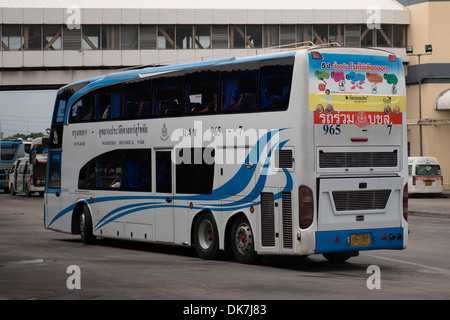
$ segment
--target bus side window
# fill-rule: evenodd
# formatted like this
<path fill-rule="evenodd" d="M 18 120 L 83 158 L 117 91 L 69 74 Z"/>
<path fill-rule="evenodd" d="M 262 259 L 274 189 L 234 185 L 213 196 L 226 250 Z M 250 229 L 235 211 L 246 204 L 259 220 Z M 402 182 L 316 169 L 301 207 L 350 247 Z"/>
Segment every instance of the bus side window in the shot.
<path fill-rule="evenodd" d="M 147 80 L 143 81 L 130 83 L 124 85 L 123 96 L 123 118 L 128 119 L 147 118 L 151 116 L 151 80 Z"/>
<path fill-rule="evenodd" d="M 88 93 L 83 96 L 72 105 L 70 115 L 70 123 L 80 122 L 91 121 L 93 118 L 93 108 L 95 104 L 94 94 Z"/>
<path fill-rule="evenodd" d="M 176 192 L 186 194 L 211 194 L 213 189 L 214 175 L 214 148 L 185 148 L 183 149 L 175 149 L 177 159 L 176 160 Z"/>
<path fill-rule="evenodd" d="M 106 119 L 115 119 L 119 118 L 120 114 L 121 96 L 121 85 L 116 85 L 96 91 L 95 96 L 95 120 Z"/>
<path fill-rule="evenodd" d="M 91 190 L 94 189 L 113 189 L 119 191 L 151 191 L 151 149 L 129 149 L 125 150 L 117 150 L 105 153 L 98 156 L 91 160 L 81 168 L 79 173 L 78 188 Z"/>
<path fill-rule="evenodd" d="M 153 96 L 153 114 L 157 116 L 164 116 L 177 115 L 182 113 L 183 87 L 183 76 L 175 76 L 177 77 L 160 78 L 154 81 Z"/>
<path fill-rule="evenodd" d="M 257 80 L 258 74 L 257 70 L 234 70 L 230 72 L 226 71 L 222 72 L 222 87 L 223 107 L 223 111 L 228 112 L 236 111 L 241 112 L 256 111 L 257 95 Z"/>
<path fill-rule="evenodd" d="M 219 111 L 218 87 L 219 79 L 219 73 L 216 71 L 202 71 L 186 75 L 186 81 L 185 88 L 186 92 L 185 97 L 186 113 L 207 113 Z"/>
<path fill-rule="evenodd" d="M 292 78 L 293 66 L 288 64 L 284 64 L 282 65 L 269 65 L 261 68 L 261 72 L 260 107 L 261 111 L 278 110 L 286 110 L 288 106 L 290 94 Z"/>

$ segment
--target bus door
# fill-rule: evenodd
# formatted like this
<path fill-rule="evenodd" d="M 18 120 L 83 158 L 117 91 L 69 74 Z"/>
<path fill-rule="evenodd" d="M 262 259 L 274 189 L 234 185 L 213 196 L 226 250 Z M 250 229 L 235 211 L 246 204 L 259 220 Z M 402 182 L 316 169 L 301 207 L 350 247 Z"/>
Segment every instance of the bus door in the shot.
<path fill-rule="evenodd" d="M 155 210 L 155 240 L 165 242 L 174 242 L 174 214 L 173 179 L 173 168 L 171 150 L 155 150 L 156 188 L 156 198 L 159 204 Z"/>
<path fill-rule="evenodd" d="M 60 229 L 62 220 L 57 218 L 62 209 L 61 196 L 61 152 L 50 152 L 48 158 L 47 185 L 47 189 L 45 195 L 45 213 L 44 222 L 46 228 L 51 228 Z"/>

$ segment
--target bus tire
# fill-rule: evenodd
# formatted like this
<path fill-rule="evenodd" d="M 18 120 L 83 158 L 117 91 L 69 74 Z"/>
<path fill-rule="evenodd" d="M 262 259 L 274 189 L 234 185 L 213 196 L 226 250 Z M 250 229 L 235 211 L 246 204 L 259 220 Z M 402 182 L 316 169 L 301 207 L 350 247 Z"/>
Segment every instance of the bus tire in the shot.
<path fill-rule="evenodd" d="M 94 243 L 96 238 L 93 234 L 93 225 L 91 216 L 88 207 L 85 205 L 83 205 L 81 213 L 79 220 L 80 226 L 81 242 L 84 244 L 92 244 Z"/>
<path fill-rule="evenodd" d="M 231 245 L 233 253 L 236 259 L 240 262 L 246 264 L 251 264 L 255 262 L 257 257 L 257 254 L 254 248 L 254 236 L 250 225 L 248 221 L 245 216 L 239 216 L 234 222 L 231 233 Z"/>
<path fill-rule="evenodd" d="M 194 225 L 194 232 L 193 237 L 194 247 L 197 254 L 200 258 L 207 260 L 211 260 L 217 257 L 219 250 L 219 241 L 217 225 L 216 226 L 215 220 L 211 213 L 205 212 L 200 214 L 200 216 L 195 220 Z"/>

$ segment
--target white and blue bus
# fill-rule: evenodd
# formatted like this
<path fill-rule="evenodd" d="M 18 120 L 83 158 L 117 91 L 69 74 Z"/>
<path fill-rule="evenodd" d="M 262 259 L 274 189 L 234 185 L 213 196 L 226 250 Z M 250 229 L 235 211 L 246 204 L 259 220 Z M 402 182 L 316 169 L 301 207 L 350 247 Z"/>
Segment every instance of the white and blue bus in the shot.
<path fill-rule="evenodd" d="M 13 166 L 16 160 L 24 156 L 25 152 L 24 147 L 22 140 L 1 140 L 0 145 L 0 189 L 3 189 L 4 192 L 9 192 L 9 171 Z"/>
<path fill-rule="evenodd" d="M 60 89 L 57 95 L 50 136 L 45 204 L 45 228 L 80 235 L 84 243 L 93 242 L 96 237 L 146 241 L 194 247 L 200 258 L 214 259 L 220 251 L 232 253 L 239 262 L 252 263 L 258 255 L 300 255 L 323 254 L 328 260 L 345 260 L 363 250 L 406 249 L 408 235 L 407 212 L 407 168 L 405 83 L 402 62 L 393 54 L 380 50 L 318 46 L 260 56 L 223 59 L 179 65 L 125 71 L 74 83 Z"/>

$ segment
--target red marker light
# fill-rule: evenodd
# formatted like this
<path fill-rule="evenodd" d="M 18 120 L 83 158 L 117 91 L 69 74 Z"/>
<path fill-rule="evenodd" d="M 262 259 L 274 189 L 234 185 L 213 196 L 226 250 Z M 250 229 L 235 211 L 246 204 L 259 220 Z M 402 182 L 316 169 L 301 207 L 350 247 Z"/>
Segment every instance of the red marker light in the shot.
<path fill-rule="evenodd" d="M 311 51 L 311 55 L 313 59 L 317 60 L 321 60 L 323 59 L 322 55 L 318 52 L 317 51 L 313 51 L 312 53 Z"/>
<path fill-rule="evenodd" d="M 396 55 L 391 55 L 393 54 L 389 55 L 388 60 L 390 62 L 396 62 Z"/>
<path fill-rule="evenodd" d="M 354 142 L 367 142 L 368 140 L 368 138 L 351 138 L 351 141 Z"/>

